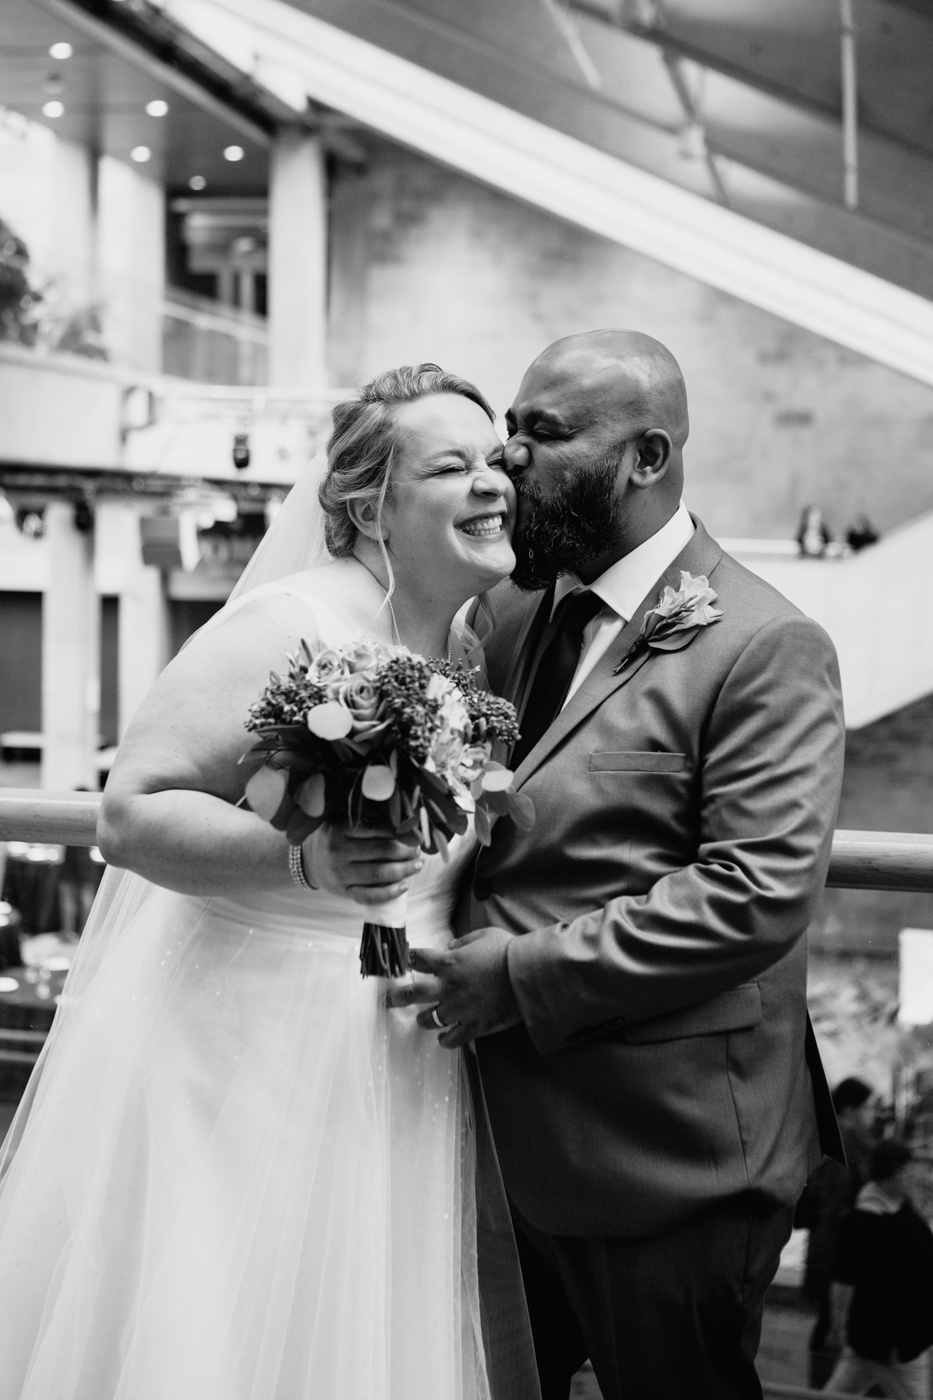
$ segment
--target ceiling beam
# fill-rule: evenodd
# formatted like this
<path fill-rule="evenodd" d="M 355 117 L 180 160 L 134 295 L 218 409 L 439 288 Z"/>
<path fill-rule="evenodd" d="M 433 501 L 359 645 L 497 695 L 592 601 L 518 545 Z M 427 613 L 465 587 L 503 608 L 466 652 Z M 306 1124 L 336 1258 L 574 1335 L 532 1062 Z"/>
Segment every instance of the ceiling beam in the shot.
<path fill-rule="evenodd" d="M 571 8 L 591 21 L 612 29 L 617 29 L 709 70 L 722 75 L 806 113 L 836 123 L 841 122 L 841 109 L 837 106 L 806 94 L 791 86 L 729 59 L 713 50 L 693 43 L 679 36 L 661 23 L 649 23 L 627 18 L 622 10 L 611 16 L 597 0 L 567 0 Z M 864 116 L 860 116 L 860 126 L 863 132 L 929 160 L 931 156 L 930 147 L 909 139 L 887 128 L 865 120 Z M 931 14 L 921 8 L 928 0 L 888 0 L 893 4 L 900 4 L 929 20 Z"/>
<path fill-rule="evenodd" d="M 213 10 L 240 20 L 252 46 L 267 62 L 266 72 L 299 70 L 310 96 L 352 116 L 385 135 L 467 175 L 656 260 L 775 315 L 927 383 L 933 383 L 933 303 L 624 162 L 278 0 L 164 0 L 173 15 L 208 40 L 206 19 Z"/>
<path fill-rule="evenodd" d="M 588 142 L 589 130 L 601 133 L 601 148 L 651 169 L 656 167 L 631 155 L 631 146 L 642 134 L 661 135 L 669 145 L 682 142 L 684 122 L 678 118 L 666 123 L 627 101 L 625 92 L 581 87 L 549 66 L 512 47 L 497 44 L 426 9 L 400 0 L 367 0 L 359 8 L 342 0 L 292 0 L 293 4 L 345 30 L 354 32 L 353 14 L 362 12 L 370 22 L 365 32 L 369 41 L 458 81 L 459 71 L 472 72 L 465 85 Z M 734 203 L 723 179 L 724 162 L 740 166 L 785 186 L 796 195 L 825 202 L 834 211 L 846 210 L 833 187 L 774 164 L 717 129 L 714 117 L 707 113 L 697 151 L 708 174 L 709 194 L 723 203 Z M 933 255 L 933 244 L 912 224 L 896 219 L 886 203 L 880 209 L 844 211 L 853 224 L 851 236 L 857 249 L 866 233 L 873 244 L 887 236 L 914 244 L 925 259 Z M 795 113 L 803 112 L 838 139 L 839 110 L 794 99 L 794 94 L 770 94 L 764 84 L 754 87 L 742 70 L 726 73 L 721 74 L 741 83 L 752 96 L 773 96 Z M 676 45 L 664 45 L 641 33 L 636 23 L 617 26 L 599 11 L 604 29 L 622 29 L 661 53 L 682 111 L 684 94 L 677 91 L 675 77 L 680 67 Z M 882 135 L 890 161 L 899 155 L 899 147 Z M 932 179 L 933 165 L 928 152 L 919 152 Z M 482 59 L 482 80 L 478 82 L 473 57 Z M 589 0 L 583 0 L 573 7 L 580 16 Z M 547 103 L 535 102 L 535 94 L 547 93 Z M 913 151 L 911 144 L 901 141 L 900 149 Z M 920 175 L 916 187 L 926 188 Z M 676 179 L 667 168 L 664 177 Z M 720 77 L 720 69 L 707 68 Z"/>

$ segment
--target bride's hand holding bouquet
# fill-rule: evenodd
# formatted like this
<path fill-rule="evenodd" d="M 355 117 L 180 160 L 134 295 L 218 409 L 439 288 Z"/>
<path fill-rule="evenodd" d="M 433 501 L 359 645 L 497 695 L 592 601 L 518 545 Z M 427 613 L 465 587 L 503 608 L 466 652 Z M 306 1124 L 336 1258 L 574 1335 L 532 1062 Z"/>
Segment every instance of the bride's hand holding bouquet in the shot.
<path fill-rule="evenodd" d="M 301 651 L 289 656 L 286 676 L 275 675 L 251 708 L 246 727 L 259 736 L 245 758 L 261 754 L 263 763 L 245 787 L 251 809 L 285 834 L 291 846 L 299 846 L 324 823 L 347 824 L 354 831 L 388 830 L 400 838 L 416 837 L 423 851 L 446 858 L 449 840 L 465 832 L 472 817 L 479 841 L 488 845 L 493 819 L 507 814 L 525 829 L 534 821 L 530 799 L 511 790 L 512 773 L 493 758 L 494 745 L 513 743 L 518 736 L 514 707 L 478 687 L 475 673 L 441 660 L 417 656 L 400 646 L 361 641 L 336 648 L 302 643 Z M 373 907 L 364 928 L 360 955 L 362 975 L 401 976 L 408 970 L 404 895 L 381 908 Z"/>

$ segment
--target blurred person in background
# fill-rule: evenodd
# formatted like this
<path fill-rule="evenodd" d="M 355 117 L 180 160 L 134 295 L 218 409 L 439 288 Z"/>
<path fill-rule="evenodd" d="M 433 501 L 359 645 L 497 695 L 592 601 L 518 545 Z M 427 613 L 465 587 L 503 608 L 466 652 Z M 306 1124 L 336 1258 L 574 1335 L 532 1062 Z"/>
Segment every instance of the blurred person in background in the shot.
<path fill-rule="evenodd" d="M 826 554 L 827 547 L 832 541 L 832 536 L 825 522 L 822 510 L 819 506 L 809 505 L 803 509 L 796 537 L 802 557 L 821 558 Z"/>
<path fill-rule="evenodd" d="M 878 532 L 874 529 L 866 515 L 858 514 L 853 519 L 845 535 L 845 541 L 849 549 L 854 553 L 878 542 L 879 537 Z"/>
<path fill-rule="evenodd" d="M 933 1234 L 909 1200 L 913 1154 L 905 1142 L 895 1139 L 880 1143 L 871 1153 L 868 1182 L 860 1189 L 855 1206 L 842 1223 L 832 1286 L 833 1336 L 846 1337 L 847 1344 L 827 1384 L 827 1390 L 862 1396 L 878 1385 L 893 1400 L 929 1400 L 928 1348 L 933 1344 Z"/>
<path fill-rule="evenodd" d="M 871 1087 L 855 1076 L 842 1079 L 833 1091 L 832 1098 L 846 1152 L 847 1166 L 829 1158 L 825 1158 L 811 1178 L 797 1212 L 797 1223 L 809 1229 L 804 1289 L 807 1297 L 817 1304 L 817 1316 L 809 1341 L 809 1383 L 815 1389 L 824 1385 L 838 1358 L 840 1342 L 831 1340 L 831 1287 L 841 1228 L 868 1176 L 869 1159 L 873 1148 L 875 1111 Z"/>

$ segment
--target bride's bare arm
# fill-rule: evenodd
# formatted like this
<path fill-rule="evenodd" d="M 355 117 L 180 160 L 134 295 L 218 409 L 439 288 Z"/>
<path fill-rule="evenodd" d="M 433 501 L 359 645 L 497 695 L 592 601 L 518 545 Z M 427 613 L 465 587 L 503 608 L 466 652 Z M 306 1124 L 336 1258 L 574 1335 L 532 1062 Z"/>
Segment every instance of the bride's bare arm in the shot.
<path fill-rule="evenodd" d="M 129 726 L 105 789 L 98 829 L 99 846 L 108 863 L 135 871 L 155 883 L 180 892 L 204 896 L 289 888 L 286 838 L 248 810 L 236 806 L 255 764 L 238 762 L 253 742 L 244 726 L 249 706 L 258 696 L 272 670 L 284 671 L 286 654 L 296 649 L 309 630 L 309 613 L 299 601 L 280 595 L 258 601 L 197 637 L 167 667 Z M 324 828 L 306 843 L 305 863 L 314 884 L 367 902 L 389 896 L 416 867 L 410 849 L 390 839 L 361 841 L 350 833 Z"/>

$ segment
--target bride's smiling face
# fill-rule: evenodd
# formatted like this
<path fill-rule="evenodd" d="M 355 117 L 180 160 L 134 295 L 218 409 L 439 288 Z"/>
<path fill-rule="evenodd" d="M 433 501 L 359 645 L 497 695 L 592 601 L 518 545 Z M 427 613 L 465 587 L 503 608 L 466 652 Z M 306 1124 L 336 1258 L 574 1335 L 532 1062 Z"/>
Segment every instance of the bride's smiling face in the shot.
<path fill-rule="evenodd" d="M 492 586 L 511 573 L 515 563 L 510 541 L 515 513 L 515 492 L 503 465 L 503 444 L 480 406 L 458 394 L 437 394 L 401 404 L 394 415 L 398 439 L 390 489 L 382 509 L 383 533 L 396 574 L 429 583 L 440 596 L 468 598 Z"/>

